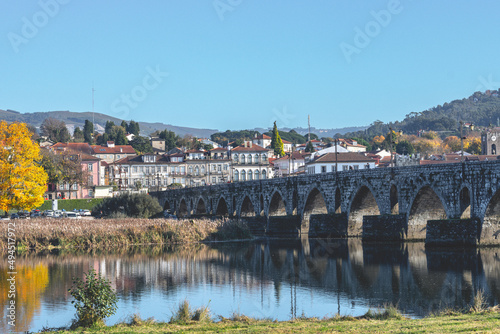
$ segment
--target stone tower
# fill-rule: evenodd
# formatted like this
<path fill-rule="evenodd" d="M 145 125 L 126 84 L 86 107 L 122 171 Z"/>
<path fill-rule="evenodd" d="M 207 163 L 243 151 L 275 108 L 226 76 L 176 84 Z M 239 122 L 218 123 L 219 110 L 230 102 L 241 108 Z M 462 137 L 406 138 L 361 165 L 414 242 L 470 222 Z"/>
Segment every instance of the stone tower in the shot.
<path fill-rule="evenodd" d="M 483 132 L 481 137 L 481 141 L 482 155 L 500 155 L 500 128 L 496 128 L 492 130 L 487 132 Z"/>

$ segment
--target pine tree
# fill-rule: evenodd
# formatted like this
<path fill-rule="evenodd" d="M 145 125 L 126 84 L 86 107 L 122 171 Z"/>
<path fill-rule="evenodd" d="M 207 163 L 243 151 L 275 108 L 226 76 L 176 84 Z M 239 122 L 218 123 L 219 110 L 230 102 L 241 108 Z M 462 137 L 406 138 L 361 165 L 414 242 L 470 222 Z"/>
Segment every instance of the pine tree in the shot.
<path fill-rule="evenodd" d="M 308 141 L 305 149 L 306 152 L 314 152 L 314 148 L 311 141 Z"/>
<path fill-rule="evenodd" d="M 83 129 L 84 140 L 86 143 L 93 144 L 94 142 L 94 135 L 93 137 L 94 131 L 94 127 L 93 123 L 88 120 L 85 120 L 85 123 Z"/>
<path fill-rule="evenodd" d="M 279 132 L 276 125 L 276 120 L 274 123 L 272 140 L 271 142 L 271 146 L 274 150 L 274 154 L 281 157 L 285 155 L 283 142 L 279 134 Z"/>

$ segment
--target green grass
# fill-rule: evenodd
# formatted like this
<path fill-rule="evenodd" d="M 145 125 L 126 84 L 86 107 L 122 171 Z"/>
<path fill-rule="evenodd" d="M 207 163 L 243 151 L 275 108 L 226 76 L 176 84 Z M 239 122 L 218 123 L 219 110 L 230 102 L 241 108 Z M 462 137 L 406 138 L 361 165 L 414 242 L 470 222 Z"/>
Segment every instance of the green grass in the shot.
<path fill-rule="evenodd" d="M 496 308 L 477 313 L 458 314 L 432 316 L 421 319 L 408 319 L 402 316 L 393 316 L 369 317 L 344 317 L 338 316 L 326 319 L 310 319 L 302 318 L 294 320 L 280 322 L 269 320 L 258 320 L 246 317 L 239 317 L 235 320 L 223 318 L 218 322 L 204 322 L 189 320 L 182 322 L 160 323 L 152 321 L 143 321 L 137 318 L 132 322 L 120 324 L 108 327 L 103 326 L 86 329 L 81 328 L 74 331 L 54 331 L 54 333 L 129 333 L 133 334 L 146 333 L 280 333 L 359 333 L 367 334 L 372 333 L 469 333 L 473 332 L 486 333 L 500 333 L 500 314 Z M 388 311 L 389 316 L 394 311 Z"/>

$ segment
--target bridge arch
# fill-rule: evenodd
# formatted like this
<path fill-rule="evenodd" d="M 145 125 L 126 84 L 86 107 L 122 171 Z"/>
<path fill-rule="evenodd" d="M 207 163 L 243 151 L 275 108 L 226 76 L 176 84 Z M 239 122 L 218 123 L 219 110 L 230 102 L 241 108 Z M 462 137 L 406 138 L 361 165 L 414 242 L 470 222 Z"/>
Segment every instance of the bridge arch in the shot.
<path fill-rule="evenodd" d="M 461 190 L 459 195 L 460 211 L 460 218 L 463 219 L 471 218 L 471 205 L 470 207 L 471 201 L 471 197 L 469 188 L 465 185 Z"/>
<path fill-rule="evenodd" d="M 189 211 L 187 203 L 184 197 L 180 200 L 179 205 L 177 211 L 177 216 L 181 218 L 186 217 L 189 215 Z"/>
<path fill-rule="evenodd" d="M 227 203 L 224 197 L 225 196 L 221 196 L 218 201 L 216 208 L 216 210 L 215 215 L 220 216 L 229 216 L 229 212 Z"/>
<path fill-rule="evenodd" d="M 391 214 L 399 214 L 399 199 L 397 187 L 395 184 L 392 184 L 390 190 L 390 208 Z"/>
<path fill-rule="evenodd" d="M 297 189 L 295 188 L 293 192 L 292 199 L 292 214 L 295 215 L 297 214 L 298 208 L 298 203 L 299 199 Z"/>
<path fill-rule="evenodd" d="M 500 221 L 500 187 L 493 195 L 488 202 L 484 214 L 483 222 L 480 229 L 481 241 L 489 242 L 493 239 L 500 239 L 500 227 L 499 229 Z"/>
<path fill-rule="evenodd" d="M 425 239 L 426 233 L 427 220 L 434 220 L 445 219 L 447 218 L 447 214 L 441 198 L 430 185 L 423 185 L 418 191 L 412 200 L 408 216 L 408 225 L 407 238 Z"/>
<path fill-rule="evenodd" d="M 379 215 L 380 213 L 379 207 L 375 197 L 371 189 L 366 185 L 362 185 L 357 191 L 350 202 L 348 218 L 348 235 L 352 236 L 355 235 L 362 235 L 363 216 L 368 215 Z"/>
<path fill-rule="evenodd" d="M 194 207 L 196 208 L 194 213 L 199 215 L 200 214 L 206 214 L 207 212 L 207 207 L 205 201 L 202 197 L 200 197 L 197 202 L 196 206 Z"/>
<path fill-rule="evenodd" d="M 282 195 L 280 191 L 279 190 L 275 190 L 271 198 L 269 205 L 268 212 L 268 216 L 283 216 L 287 215 L 286 208 L 286 204 Z"/>
<path fill-rule="evenodd" d="M 243 200 L 240 209 L 240 216 L 243 217 L 254 216 L 256 215 L 255 208 L 249 196 L 247 195 L 246 195 Z"/>
<path fill-rule="evenodd" d="M 342 207 L 341 193 L 340 188 L 337 187 L 335 193 L 334 211 L 335 213 L 339 214 L 342 212 L 341 205 Z"/>
<path fill-rule="evenodd" d="M 259 212 L 260 216 L 264 216 L 265 214 L 265 212 L 264 197 L 262 193 L 260 195 L 259 205 L 260 204 Z"/>
<path fill-rule="evenodd" d="M 325 198 L 322 192 L 316 187 L 315 187 L 310 190 L 305 203 L 303 211 L 304 216 L 308 216 L 312 214 L 328 214 L 328 209 L 326 203 Z"/>
<path fill-rule="evenodd" d="M 163 209 L 166 210 L 171 210 L 171 206 L 169 201 L 167 200 L 166 200 L 163 206 Z"/>

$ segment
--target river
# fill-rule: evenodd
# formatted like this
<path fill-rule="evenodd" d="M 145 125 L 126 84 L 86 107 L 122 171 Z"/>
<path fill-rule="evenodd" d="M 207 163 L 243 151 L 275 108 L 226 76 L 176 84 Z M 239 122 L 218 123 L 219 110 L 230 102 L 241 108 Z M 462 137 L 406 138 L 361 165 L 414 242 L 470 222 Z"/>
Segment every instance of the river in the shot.
<path fill-rule="evenodd" d="M 426 250 L 423 243 L 383 244 L 367 244 L 358 239 L 336 240 L 305 239 L 301 240 L 275 239 L 263 239 L 254 242 L 202 244 L 169 248 L 147 246 L 117 250 L 112 253 L 91 252 L 67 253 L 57 251 L 17 255 L 16 266 L 17 310 L 16 331 L 38 331 L 45 327 L 51 328 L 69 325 L 75 314 L 68 289 L 72 286 L 72 277 L 82 277 L 90 268 L 94 268 L 110 281 L 118 296 L 118 312 L 105 322 L 111 324 L 128 320 L 132 314 L 139 314 L 143 319 L 151 317 L 161 321 L 168 321 L 179 303 L 187 299 L 193 307 L 208 306 L 215 319 L 219 316 L 229 317 L 234 313 L 260 318 L 287 320 L 304 315 L 310 317 L 328 317 L 336 314 L 357 316 L 386 305 L 395 305 L 405 314 L 412 317 L 421 317 L 444 308 L 468 308 L 478 291 L 483 291 L 490 305 L 498 304 L 500 299 L 500 248 L 457 250 Z M 0 272 L 0 308 L 3 316 L 0 322 L 0 333 L 10 330 L 6 320 L 8 301 L 7 261 L 5 255 Z"/>

